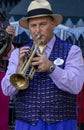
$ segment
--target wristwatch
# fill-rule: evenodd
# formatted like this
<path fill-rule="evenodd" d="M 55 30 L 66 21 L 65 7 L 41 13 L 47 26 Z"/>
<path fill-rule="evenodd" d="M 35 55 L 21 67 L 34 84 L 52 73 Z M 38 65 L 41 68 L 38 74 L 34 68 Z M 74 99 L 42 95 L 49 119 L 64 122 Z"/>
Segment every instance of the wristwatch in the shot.
<path fill-rule="evenodd" d="M 50 66 L 50 67 L 48 71 L 49 74 L 53 72 L 55 70 L 56 66 L 54 63 Z"/>

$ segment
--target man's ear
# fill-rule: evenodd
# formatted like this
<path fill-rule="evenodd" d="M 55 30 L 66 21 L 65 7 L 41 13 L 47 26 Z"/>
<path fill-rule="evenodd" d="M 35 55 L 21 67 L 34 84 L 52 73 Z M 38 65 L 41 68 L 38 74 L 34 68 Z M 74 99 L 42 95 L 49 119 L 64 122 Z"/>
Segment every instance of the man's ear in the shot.
<path fill-rule="evenodd" d="M 56 23 L 53 21 L 55 20 L 51 21 L 51 25 L 53 29 L 56 27 Z"/>

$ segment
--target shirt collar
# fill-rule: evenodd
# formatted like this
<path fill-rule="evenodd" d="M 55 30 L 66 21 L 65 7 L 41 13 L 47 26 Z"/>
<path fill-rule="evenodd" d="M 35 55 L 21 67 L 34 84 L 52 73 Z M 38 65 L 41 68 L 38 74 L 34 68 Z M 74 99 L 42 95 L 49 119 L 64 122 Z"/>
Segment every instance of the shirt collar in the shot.
<path fill-rule="evenodd" d="M 52 50 L 52 49 L 54 45 L 55 40 L 56 38 L 54 34 L 52 38 L 48 43 L 47 42 L 46 48 L 48 48 Z"/>

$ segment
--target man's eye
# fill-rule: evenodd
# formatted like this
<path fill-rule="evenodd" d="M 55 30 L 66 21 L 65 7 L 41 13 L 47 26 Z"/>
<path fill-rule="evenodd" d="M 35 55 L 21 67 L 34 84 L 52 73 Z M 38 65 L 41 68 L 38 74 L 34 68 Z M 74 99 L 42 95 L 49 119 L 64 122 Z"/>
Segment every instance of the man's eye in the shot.
<path fill-rule="evenodd" d="M 34 28 L 37 26 L 34 24 L 32 24 L 31 27 Z"/>
<path fill-rule="evenodd" d="M 46 24 L 47 23 L 44 23 L 40 24 L 40 26 L 45 26 Z"/>

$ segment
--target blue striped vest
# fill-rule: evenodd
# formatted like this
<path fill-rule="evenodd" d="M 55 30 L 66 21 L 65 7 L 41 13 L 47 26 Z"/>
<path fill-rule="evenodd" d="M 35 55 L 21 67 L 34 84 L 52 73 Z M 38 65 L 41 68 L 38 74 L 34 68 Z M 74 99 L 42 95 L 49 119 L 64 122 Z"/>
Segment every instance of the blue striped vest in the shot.
<path fill-rule="evenodd" d="M 55 123 L 59 121 L 63 121 L 69 119 L 75 119 L 76 117 L 76 95 L 71 94 L 67 92 L 65 92 L 59 89 L 58 88 L 53 82 L 49 76 L 47 72 L 41 73 L 36 72 L 32 80 L 29 80 L 29 88 L 25 90 L 19 92 L 16 96 L 15 106 L 16 114 L 16 119 L 24 121 L 32 124 L 36 124 L 39 119 L 41 119 L 48 124 Z M 50 56 L 49 58 L 52 62 L 53 61 L 58 57 L 64 59 L 64 61 L 65 61 L 69 51 L 72 45 L 66 42 L 62 41 L 58 38 L 56 36 L 56 40 Z M 64 64 L 61 66 L 59 67 L 64 68 Z"/>

